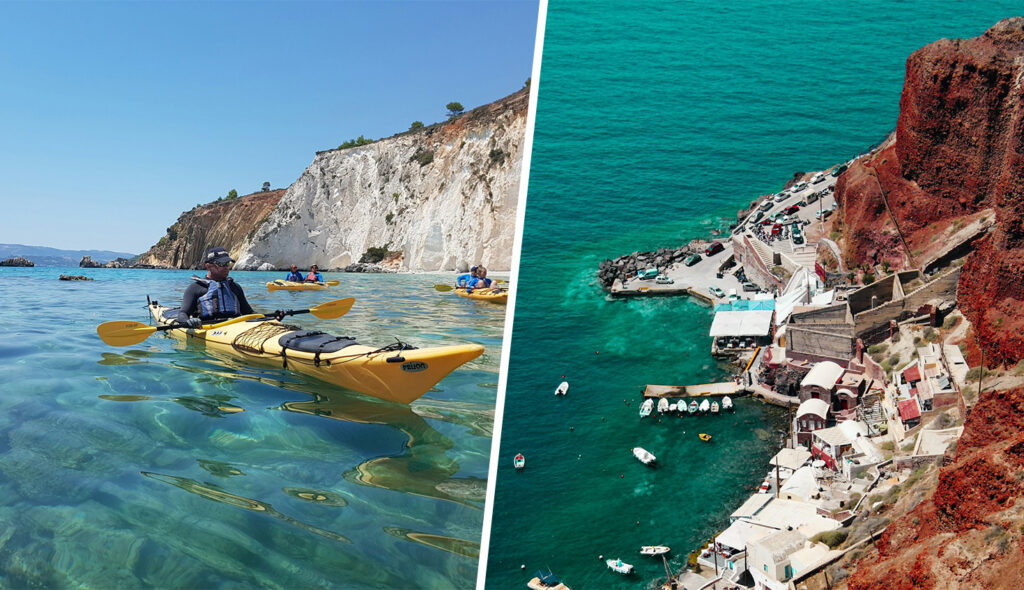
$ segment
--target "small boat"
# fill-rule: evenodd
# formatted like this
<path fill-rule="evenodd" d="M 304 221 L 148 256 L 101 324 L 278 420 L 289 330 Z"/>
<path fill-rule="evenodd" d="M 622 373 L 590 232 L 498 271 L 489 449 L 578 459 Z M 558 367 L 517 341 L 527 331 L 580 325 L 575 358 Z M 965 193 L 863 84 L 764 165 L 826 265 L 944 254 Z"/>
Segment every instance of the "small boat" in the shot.
<path fill-rule="evenodd" d="M 533 590 L 570 590 L 568 586 L 561 582 L 558 577 L 549 570 L 545 572 L 542 570 L 538 570 L 533 578 L 528 582 L 527 587 Z"/>
<path fill-rule="evenodd" d="M 643 418 L 650 415 L 654 407 L 654 403 L 653 399 L 647 399 L 641 406 L 639 412 L 640 417 Z"/>
<path fill-rule="evenodd" d="M 658 400 L 657 408 L 658 412 L 663 414 L 667 412 L 669 408 L 669 403 L 667 398 L 662 398 Z"/>
<path fill-rule="evenodd" d="M 307 290 L 321 290 L 331 286 L 327 283 L 309 282 L 297 282 L 278 280 L 266 283 L 267 291 L 288 290 L 296 291 Z"/>
<path fill-rule="evenodd" d="M 559 385 L 554 392 L 554 395 L 559 396 L 557 395 L 562 395 L 562 396 L 566 395 L 569 388 L 568 382 L 564 381 Z"/>
<path fill-rule="evenodd" d="M 676 412 L 677 410 L 677 404 L 673 403 L 671 404 L 670 404 L 668 408 L 669 412 Z"/>
<path fill-rule="evenodd" d="M 711 403 L 711 407 L 710 410 L 712 414 L 718 414 L 719 412 L 719 405 L 717 401 Z"/>
<path fill-rule="evenodd" d="M 642 546 L 640 551 L 641 555 L 650 556 L 656 556 L 669 553 L 670 552 L 670 548 L 666 546 Z"/>
<path fill-rule="evenodd" d="M 620 559 L 607 559 L 606 563 L 608 567 L 619 574 L 628 575 L 633 572 L 633 565 L 624 562 Z"/>
<path fill-rule="evenodd" d="M 632 449 L 632 451 L 635 457 L 640 461 L 646 465 L 650 465 L 654 463 L 656 459 L 655 455 L 644 449 L 640 447 L 636 447 Z"/>
<path fill-rule="evenodd" d="M 514 457 L 514 466 L 516 470 L 522 470 L 525 466 L 525 457 L 520 453 Z"/>
<path fill-rule="evenodd" d="M 730 410 L 730 411 L 734 410 L 733 402 L 729 396 L 725 396 L 722 401 L 722 409 L 725 410 Z"/>
<path fill-rule="evenodd" d="M 705 399 L 700 403 L 699 407 L 699 411 L 702 413 L 707 413 L 710 409 L 710 402 L 706 399 Z"/>
<path fill-rule="evenodd" d="M 705 442 L 710 442 L 712 439 L 712 435 L 704 433 L 701 433 L 698 435 L 700 439 L 701 440 Z"/>
<path fill-rule="evenodd" d="M 695 414 L 698 410 L 698 403 L 695 401 L 691 401 L 689 405 L 688 412 L 691 414 Z"/>
<path fill-rule="evenodd" d="M 758 490 L 759 493 L 765 494 L 769 492 L 771 488 L 770 481 L 767 479 L 763 481 Z"/>

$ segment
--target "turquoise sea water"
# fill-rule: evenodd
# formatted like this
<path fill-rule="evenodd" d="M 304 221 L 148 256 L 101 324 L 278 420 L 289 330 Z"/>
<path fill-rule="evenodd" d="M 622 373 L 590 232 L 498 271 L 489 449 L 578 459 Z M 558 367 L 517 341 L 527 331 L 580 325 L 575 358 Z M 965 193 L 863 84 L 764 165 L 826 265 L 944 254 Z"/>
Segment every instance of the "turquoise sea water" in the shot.
<path fill-rule="evenodd" d="M 787 421 L 784 412 L 741 398 L 736 415 L 640 423 L 637 414 L 640 387 L 648 383 L 688 384 L 715 381 L 727 375 L 709 357 L 711 310 L 686 299 L 609 301 L 595 282 L 600 260 L 660 246 L 676 246 L 721 227 L 757 195 L 779 190 L 794 172 L 816 170 L 846 160 L 880 142 L 895 127 L 905 63 L 911 51 L 942 37 L 975 37 L 1002 18 L 1020 13 L 1015 3 L 864 2 L 846 3 L 739 2 L 550 2 L 548 9 L 533 153 L 487 573 L 487 589 L 523 588 L 536 569 L 552 568 L 572 588 L 636 588 L 665 578 L 661 562 L 637 555 L 641 544 L 667 544 L 675 549 L 669 564 L 678 571 L 690 549 L 728 524 L 728 515 L 760 484 Z M 607 569 L 597 556 L 619 557 L 637 566 L 638 575 L 625 579 Z M 653 471 L 634 460 L 629 448 L 640 445 L 658 455 L 661 466 Z M 564 399 L 551 395 L 564 374 L 572 388 Z M 527 469 L 516 474 L 511 460 L 518 451 L 527 457 Z M 699 443 L 696 432 L 713 433 L 713 444 Z"/>
<path fill-rule="evenodd" d="M 363 344 L 385 344 L 397 337 L 418 347 L 473 342 L 485 345 L 486 354 L 457 370 L 411 407 L 386 403 L 271 366 L 253 367 L 160 334 L 125 349 L 103 345 L 94 328 L 113 318 L 147 322 L 146 294 L 169 305 L 179 302 L 191 271 L 36 268 L 0 268 L 0 390 L 0 587 L 9 588 L 468 588 L 475 582 L 505 307 L 468 301 L 430 288 L 451 278 L 445 275 L 334 275 L 341 286 L 318 292 L 267 292 L 263 283 L 284 273 L 233 272 L 257 310 L 298 309 L 350 295 L 358 300 L 349 314 L 333 321 L 294 315 L 290 323 L 356 337 Z M 60 273 L 91 275 L 92 282 L 57 281 Z"/>

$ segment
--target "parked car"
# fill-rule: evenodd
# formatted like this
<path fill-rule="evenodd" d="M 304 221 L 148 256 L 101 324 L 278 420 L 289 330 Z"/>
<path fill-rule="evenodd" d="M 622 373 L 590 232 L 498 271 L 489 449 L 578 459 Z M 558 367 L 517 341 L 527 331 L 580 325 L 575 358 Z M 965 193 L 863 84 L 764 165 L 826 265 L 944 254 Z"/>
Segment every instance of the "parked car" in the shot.
<path fill-rule="evenodd" d="M 783 215 L 779 221 L 783 224 L 787 224 L 791 221 L 790 220 L 788 215 Z"/>
<path fill-rule="evenodd" d="M 748 292 L 755 292 L 759 291 L 759 287 L 755 284 L 751 282 L 746 282 L 742 284 L 743 291 Z"/>
<path fill-rule="evenodd" d="M 769 217 L 770 218 L 766 218 L 761 221 L 761 224 L 765 226 L 770 225 L 774 223 L 774 219 Z"/>
<path fill-rule="evenodd" d="M 774 199 L 776 202 L 780 202 L 791 196 L 791 194 L 788 189 L 775 195 Z"/>
<path fill-rule="evenodd" d="M 825 181 L 827 179 L 826 178 L 824 174 L 819 172 L 812 178 L 811 184 L 818 184 Z"/>
<path fill-rule="evenodd" d="M 804 190 L 809 186 L 805 181 L 800 181 L 791 188 L 791 193 L 795 194 Z"/>
<path fill-rule="evenodd" d="M 683 261 L 686 266 L 692 266 L 699 262 L 702 258 L 700 254 L 692 254 Z"/>
<path fill-rule="evenodd" d="M 641 280 L 648 280 L 657 277 L 659 273 L 657 269 L 645 269 L 647 270 L 642 270 L 638 272 L 638 278 Z"/>
<path fill-rule="evenodd" d="M 756 223 L 761 220 L 764 216 L 764 212 L 762 211 L 758 211 L 752 219 L 752 223 Z"/>
<path fill-rule="evenodd" d="M 724 245 L 720 242 L 713 242 L 705 248 L 705 256 L 711 256 L 715 254 L 724 250 Z"/>
<path fill-rule="evenodd" d="M 760 209 L 763 211 L 767 211 L 769 210 L 773 207 L 774 203 L 773 203 L 772 199 L 767 199 L 760 205 Z"/>
<path fill-rule="evenodd" d="M 848 164 L 843 164 L 836 167 L 831 173 L 831 177 L 837 177 L 843 172 L 848 169 Z"/>
<path fill-rule="evenodd" d="M 787 215 L 791 215 L 798 212 L 800 208 L 798 205 L 793 205 L 784 210 Z"/>
<path fill-rule="evenodd" d="M 720 298 L 724 298 L 725 294 L 723 290 L 716 286 L 709 287 L 709 292 L 712 296 Z"/>
<path fill-rule="evenodd" d="M 774 236 L 779 235 L 781 232 L 781 224 L 777 223 L 775 223 L 772 227 L 771 231 L 771 235 Z"/>
<path fill-rule="evenodd" d="M 672 278 L 662 275 L 656 276 L 655 282 L 658 284 L 674 284 L 674 280 Z"/>

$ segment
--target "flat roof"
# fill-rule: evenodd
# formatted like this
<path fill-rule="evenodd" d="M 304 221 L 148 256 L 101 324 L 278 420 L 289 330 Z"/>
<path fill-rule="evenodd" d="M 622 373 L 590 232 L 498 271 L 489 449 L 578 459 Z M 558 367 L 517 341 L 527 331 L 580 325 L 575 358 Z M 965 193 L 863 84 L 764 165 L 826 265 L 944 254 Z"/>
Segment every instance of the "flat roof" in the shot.
<path fill-rule="evenodd" d="M 774 497 L 770 494 L 755 493 L 748 498 L 741 506 L 730 515 L 733 518 L 749 517 L 756 514 Z"/>
<path fill-rule="evenodd" d="M 715 314 L 709 333 L 710 337 L 769 336 L 771 331 L 771 322 L 774 312 L 769 310 L 758 310 L 754 311 L 722 311 Z"/>
<path fill-rule="evenodd" d="M 797 449 L 782 448 L 770 461 L 770 465 L 776 465 L 796 471 L 806 463 L 811 457 L 811 453 L 803 448 Z M 757 494 L 760 495 L 767 495 L 765 494 Z"/>
<path fill-rule="evenodd" d="M 741 519 L 734 522 L 722 533 L 715 537 L 715 541 L 719 544 L 740 550 L 745 550 L 748 544 L 756 540 L 767 536 L 776 530 L 757 524 L 745 519 Z"/>

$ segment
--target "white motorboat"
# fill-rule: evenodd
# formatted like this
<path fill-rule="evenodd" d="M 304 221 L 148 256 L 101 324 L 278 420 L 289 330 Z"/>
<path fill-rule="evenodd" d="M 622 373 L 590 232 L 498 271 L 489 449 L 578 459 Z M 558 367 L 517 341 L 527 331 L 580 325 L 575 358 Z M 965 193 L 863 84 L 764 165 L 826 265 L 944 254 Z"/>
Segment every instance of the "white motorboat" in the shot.
<path fill-rule="evenodd" d="M 668 408 L 669 412 L 676 412 L 677 410 L 677 404 L 671 403 Z"/>
<path fill-rule="evenodd" d="M 667 398 L 660 398 L 658 402 L 657 407 L 658 412 L 662 414 L 666 413 L 669 409 L 669 403 Z"/>
<path fill-rule="evenodd" d="M 718 414 L 720 409 L 717 401 L 711 403 L 711 405 L 710 410 L 712 414 Z"/>
<path fill-rule="evenodd" d="M 651 465 L 656 462 L 656 458 L 654 454 L 640 447 L 633 447 L 632 452 L 637 459 L 646 465 Z"/>
<path fill-rule="evenodd" d="M 688 409 L 688 413 L 691 414 L 695 414 L 698 410 L 698 402 L 694 400 L 690 402 Z"/>
<path fill-rule="evenodd" d="M 670 552 L 670 548 L 666 546 L 642 546 L 640 551 L 641 555 L 650 556 L 656 556 L 666 554 Z"/>
<path fill-rule="evenodd" d="M 705 399 L 700 403 L 699 407 L 699 411 L 702 413 L 707 413 L 710 409 L 710 402 L 706 399 Z"/>
<path fill-rule="evenodd" d="M 514 458 L 514 466 L 516 470 L 521 470 L 525 468 L 525 457 L 519 452 Z"/>
<path fill-rule="evenodd" d="M 729 396 L 725 396 L 722 401 L 722 410 L 734 410 L 733 402 Z"/>
<path fill-rule="evenodd" d="M 562 395 L 562 396 L 566 395 L 569 388 L 569 385 L 567 381 L 563 381 L 559 385 L 554 392 L 554 395 L 559 396 L 557 395 Z"/>
<path fill-rule="evenodd" d="M 628 575 L 633 572 L 633 565 L 624 562 L 620 559 L 607 559 L 606 563 L 608 567 L 619 574 Z"/>
<path fill-rule="evenodd" d="M 641 406 L 639 412 L 640 417 L 642 418 L 650 415 L 654 407 L 654 403 L 653 399 L 647 399 Z"/>

